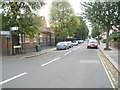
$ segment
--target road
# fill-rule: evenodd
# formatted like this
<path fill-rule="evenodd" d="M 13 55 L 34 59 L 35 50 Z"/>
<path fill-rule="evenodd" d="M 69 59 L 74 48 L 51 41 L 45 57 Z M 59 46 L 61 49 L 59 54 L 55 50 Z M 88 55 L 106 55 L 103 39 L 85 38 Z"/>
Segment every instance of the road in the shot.
<path fill-rule="evenodd" d="M 8 60 L 3 61 L 3 67 L 2 80 L 0 84 L 1 84 L 3 88 L 114 88 L 114 85 L 109 75 L 105 69 L 104 64 L 101 60 L 100 54 L 99 53 L 99 49 L 87 49 L 86 47 L 86 43 L 85 43 L 74 47 L 67 50 L 53 51 L 49 53 L 45 54 L 41 56 L 31 58 L 15 60 L 11 61 L 6 61 Z"/>

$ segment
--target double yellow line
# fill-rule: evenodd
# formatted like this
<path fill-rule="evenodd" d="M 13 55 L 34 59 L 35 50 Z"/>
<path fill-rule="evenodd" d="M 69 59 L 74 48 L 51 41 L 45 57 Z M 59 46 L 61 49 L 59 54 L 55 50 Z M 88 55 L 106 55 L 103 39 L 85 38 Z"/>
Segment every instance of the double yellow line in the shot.
<path fill-rule="evenodd" d="M 103 59 L 101 58 L 99 53 L 97 49 L 97 52 L 101 62 L 104 69 L 107 75 L 113 89 L 116 90 L 115 86 L 113 82 L 114 80 L 115 83 L 116 81 L 113 76 L 111 72 L 107 69 L 107 66 Z M 112 81 L 112 80 L 113 80 L 113 81 Z"/>

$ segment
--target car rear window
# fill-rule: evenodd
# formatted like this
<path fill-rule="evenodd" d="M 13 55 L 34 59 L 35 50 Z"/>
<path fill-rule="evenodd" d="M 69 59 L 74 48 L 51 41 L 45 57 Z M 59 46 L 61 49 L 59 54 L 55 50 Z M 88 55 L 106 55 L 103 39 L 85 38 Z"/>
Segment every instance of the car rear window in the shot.
<path fill-rule="evenodd" d="M 89 43 L 97 43 L 97 41 L 96 40 L 93 40 L 89 41 Z"/>

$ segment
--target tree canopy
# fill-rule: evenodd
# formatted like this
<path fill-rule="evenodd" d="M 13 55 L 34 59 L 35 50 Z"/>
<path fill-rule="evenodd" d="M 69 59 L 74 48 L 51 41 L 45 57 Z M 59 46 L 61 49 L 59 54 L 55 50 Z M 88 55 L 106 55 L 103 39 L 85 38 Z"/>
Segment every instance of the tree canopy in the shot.
<path fill-rule="evenodd" d="M 56 37 L 63 38 L 67 38 L 65 37 L 72 36 L 72 37 L 76 34 L 74 34 L 76 30 L 80 23 L 79 19 L 74 15 L 74 12 L 70 5 L 67 1 L 63 2 L 55 2 L 53 1 L 50 14 L 50 25 L 53 29 Z"/>
<path fill-rule="evenodd" d="M 117 26 L 119 20 L 118 11 L 118 2 L 89 2 L 82 5 L 85 7 L 85 12 L 84 14 L 88 20 L 91 20 L 89 21 L 93 24 L 95 23 L 101 26 L 103 30 L 107 32 L 107 37 L 106 48 L 104 49 L 109 49 L 109 42 L 108 44 L 109 40 L 108 42 L 109 38 L 109 32 L 113 25 Z"/>
<path fill-rule="evenodd" d="M 37 20 L 35 20 L 37 15 L 35 14 L 34 10 L 37 10 L 41 8 L 44 4 L 45 3 L 40 1 L 42 0 L 38 0 L 34 2 L 29 2 L 28 0 L 28 2 L 24 0 L 20 1 L 17 2 L 8 0 L 9 1 L 4 1 L 0 4 L 2 4 L 3 13 L 2 11 L 2 30 L 6 30 L 9 31 L 10 29 L 10 27 L 18 27 L 19 29 L 19 30 L 14 32 L 17 34 L 22 33 L 28 35 L 30 35 L 32 38 L 37 31 L 38 29 L 37 27 L 39 23 L 40 25 L 40 20 L 39 22 L 40 18 L 37 22 Z"/>
<path fill-rule="evenodd" d="M 84 18 L 79 16 L 78 18 L 80 19 L 80 24 L 78 28 L 77 28 L 75 33 L 75 37 L 81 39 L 85 39 L 89 36 L 88 35 L 89 30 L 84 20 L 82 19 Z"/>

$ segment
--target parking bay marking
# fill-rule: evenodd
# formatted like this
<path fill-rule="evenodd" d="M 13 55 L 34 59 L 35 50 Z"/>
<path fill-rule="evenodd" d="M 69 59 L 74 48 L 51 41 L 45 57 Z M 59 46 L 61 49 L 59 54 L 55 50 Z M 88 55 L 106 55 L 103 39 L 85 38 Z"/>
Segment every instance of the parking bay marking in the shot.
<path fill-rule="evenodd" d="M 53 62 L 61 58 L 59 57 L 57 58 L 56 58 L 48 62 L 41 65 L 42 66 L 44 66 Z"/>
<path fill-rule="evenodd" d="M 66 53 L 65 52 L 65 56 L 71 53 L 71 51 L 70 51 Z"/>
<path fill-rule="evenodd" d="M 1 85 L 8 82 L 20 77 L 26 74 L 27 74 L 27 72 L 23 72 L 25 73 L 22 73 L 13 77 L 10 78 L 1 82 L 0 81 L 0 85 Z"/>

